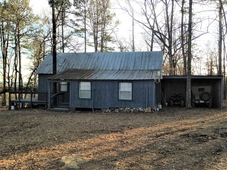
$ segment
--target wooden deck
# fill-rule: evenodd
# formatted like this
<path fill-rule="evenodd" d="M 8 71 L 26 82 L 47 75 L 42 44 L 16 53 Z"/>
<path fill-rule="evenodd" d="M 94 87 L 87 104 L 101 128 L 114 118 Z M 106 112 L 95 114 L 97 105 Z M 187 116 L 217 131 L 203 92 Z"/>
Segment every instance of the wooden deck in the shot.
<path fill-rule="evenodd" d="M 35 105 L 45 105 L 45 107 L 47 107 L 48 101 L 47 93 L 41 92 L 9 92 L 9 110 L 15 109 L 15 107 L 20 108 L 26 107 L 25 106 L 25 104 L 28 104 L 30 108 Z"/>

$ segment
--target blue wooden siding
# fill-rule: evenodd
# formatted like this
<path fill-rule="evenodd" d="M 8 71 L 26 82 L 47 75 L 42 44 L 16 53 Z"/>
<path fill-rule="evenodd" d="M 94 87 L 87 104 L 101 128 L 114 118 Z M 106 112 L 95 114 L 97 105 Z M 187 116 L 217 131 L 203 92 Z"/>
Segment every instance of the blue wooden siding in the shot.
<path fill-rule="evenodd" d="M 38 91 L 41 92 L 48 92 L 48 86 L 49 84 L 48 77 L 52 76 L 48 74 L 41 74 L 39 75 L 38 84 Z M 39 100 L 44 100 L 46 99 L 46 95 L 42 94 L 41 93 L 38 97 Z"/>
<path fill-rule="evenodd" d="M 155 91 L 155 84 L 153 80 L 146 80 L 144 81 L 126 81 L 132 83 L 132 91 L 133 99 L 131 100 L 119 100 L 119 83 L 125 81 L 91 81 L 92 85 L 92 98 L 90 99 L 80 99 L 79 96 L 79 81 L 71 81 L 70 84 L 70 107 L 73 108 L 112 108 L 118 107 L 137 108 L 139 107 L 144 108 L 149 107 L 153 108 L 156 104 Z"/>
<path fill-rule="evenodd" d="M 38 84 L 39 84 L 38 89 L 39 92 L 47 92 L 48 90 L 48 77 L 52 76 L 51 75 L 41 74 L 39 75 Z"/>

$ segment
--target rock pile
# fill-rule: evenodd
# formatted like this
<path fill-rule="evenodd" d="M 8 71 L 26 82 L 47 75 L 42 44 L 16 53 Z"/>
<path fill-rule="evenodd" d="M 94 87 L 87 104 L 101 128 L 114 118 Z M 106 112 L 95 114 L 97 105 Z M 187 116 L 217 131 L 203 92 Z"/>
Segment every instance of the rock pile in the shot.
<path fill-rule="evenodd" d="M 124 112 L 128 113 L 126 112 L 130 113 L 134 113 L 143 112 L 141 113 L 148 112 L 152 112 L 152 109 L 150 108 L 111 108 L 107 109 L 103 109 L 102 112 L 107 113 L 119 113 L 123 112 L 126 113 Z"/>

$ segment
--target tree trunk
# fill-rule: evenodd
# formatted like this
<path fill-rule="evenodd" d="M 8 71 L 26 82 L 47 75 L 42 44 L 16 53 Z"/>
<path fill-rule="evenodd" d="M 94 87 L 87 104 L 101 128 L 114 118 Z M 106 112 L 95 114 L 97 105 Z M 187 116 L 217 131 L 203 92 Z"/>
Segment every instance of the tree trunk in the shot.
<path fill-rule="evenodd" d="M 153 51 L 154 41 L 154 35 L 155 37 L 154 33 L 153 29 L 154 30 L 153 28 L 151 36 L 150 50 L 151 51 Z M 154 28 L 155 22 L 154 20 L 153 23 L 152 27 Z"/>
<path fill-rule="evenodd" d="M 98 30 L 97 32 L 98 27 L 96 23 L 94 26 L 95 28 L 93 30 L 94 46 L 94 51 L 97 52 L 98 52 Z"/>
<path fill-rule="evenodd" d="M 3 87 L 2 91 L 4 92 L 3 94 L 2 101 L 2 105 L 5 106 L 6 104 L 6 84 L 7 70 L 6 72 L 7 64 L 7 58 L 8 42 L 8 38 L 4 37 L 6 36 L 8 37 L 6 33 L 5 34 L 4 21 L 2 21 L 1 24 L 1 46 L 2 50 L 3 66 Z"/>
<path fill-rule="evenodd" d="M 62 36 L 61 34 L 62 38 L 62 50 L 63 54 L 65 50 L 64 37 L 64 31 L 65 17 L 65 11 L 66 5 L 65 0 L 62 0 L 62 5 L 61 10 L 62 8 L 61 15 L 62 25 L 61 26 L 61 30 Z"/>
<path fill-rule="evenodd" d="M 222 29 L 223 31 L 222 26 L 222 0 L 219 0 L 219 36 L 218 51 L 219 59 L 217 60 L 219 60 L 218 75 L 222 75 L 222 33 L 223 33 Z"/>
<path fill-rule="evenodd" d="M 227 89 L 226 82 L 226 64 L 227 54 L 226 56 L 227 53 L 225 39 L 225 37 L 223 37 L 223 42 L 224 52 L 223 67 L 223 72 L 224 76 L 223 74 L 224 80 L 224 100 L 226 100 L 226 87 Z M 224 9 L 223 5 L 222 7 L 224 20 L 225 26 L 227 26 L 227 21 Z M 226 34 L 227 33 L 223 34 L 226 35 Z"/>
<path fill-rule="evenodd" d="M 166 23 L 170 23 L 166 25 L 167 29 L 168 39 L 168 45 L 167 49 L 168 47 L 169 63 L 169 70 L 170 68 L 169 73 L 170 75 L 174 75 L 174 63 L 173 52 L 172 54 L 173 50 L 172 51 L 173 43 L 173 17 L 174 5 L 174 1 L 172 1 L 171 6 L 171 13 L 169 17 L 169 13 L 168 6 L 169 4 L 166 3 L 165 13 L 166 15 Z"/>
<path fill-rule="evenodd" d="M 185 51 L 184 42 L 185 44 L 184 29 L 184 10 L 185 0 L 182 0 L 182 4 L 181 11 L 182 12 L 181 19 L 181 43 L 182 51 L 183 61 L 184 69 L 183 67 L 184 72 L 184 76 L 186 74 L 187 70 L 187 65 Z"/>
<path fill-rule="evenodd" d="M 14 65 L 14 91 L 17 91 L 17 80 L 18 68 L 17 70 L 18 64 L 18 42 L 16 34 L 16 30 L 15 33 L 15 37 L 14 35 L 15 41 L 15 50 Z"/>
<path fill-rule="evenodd" d="M 85 10 L 84 23 L 84 51 L 86 54 L 87 50 L 87 12 L 86 7 L 85 5 Z"/>
<path fill-rule="evenodd" d="M 22 66 L 21 51 L 20 36 L 20 31 L 18 26 L 17 38 L 18 42 L 18 63 L 19 67 L 18 65 L 19 69 L 19 73 L 18 71 L 19 78 L 18 76 L 19 80 L 19 90 L 20 92 L 23 88 L 22 72 Z"/>
<path fill-rule="evenodd" d="M 52 43 L 52 50 L 53 64 L 52 62 L 53 68 L 53 74 L 54 76 L 57 72 L 57 59 L 56 44 L 56 24 L 55 9 L 55 5 L 53 1 L 52 6 L 52 31 L 53 35 L 51 36 L 53 36 Z M 57 92 L 57 84 L 55 81 L 53 84 L 53 93 L 56 94 Z M 56 98 L 54 98 L 53 103 L 55 106 L 57 103 L 57 102 Z"/>
<path fill-rule="evenodd" d="M 191 48 L 192 36 L 192 6 L 193 0 L 189 0 L 189 15 L 188 32 L 188 59 L 187 76 L 186 93 L 186 108 L 191 108 L 191 50 L 192 46 Z"/>
<path fill-rule="evenodd" d="M 134 14 L 134 10 L 130 2 L 129 1 L 129 0 L 128 1 L 128 5 L 129 5 L 131 11 L 132 19 L 131 17 L 132 21 L 131 20 L 132 24 L 132 50 L 134 53 L 135 49 L 135 27 Z"/>

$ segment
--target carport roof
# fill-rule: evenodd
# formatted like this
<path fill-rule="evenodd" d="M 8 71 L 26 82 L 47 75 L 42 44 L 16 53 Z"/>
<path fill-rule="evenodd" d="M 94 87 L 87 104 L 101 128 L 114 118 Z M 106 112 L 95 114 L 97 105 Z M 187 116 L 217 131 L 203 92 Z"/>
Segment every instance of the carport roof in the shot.
<path fill-rule="evenodd" d="M 191 79 L 222 79 L 223 77 L 224 76 L 217 75 L 213 76 L 207 75 L 209 76 L 203 75 L 193 75 L 192 74 Z M 163 79 L 185 79 L 186 81 L 187 77 L 188 76 L 163 76 Z"/>

